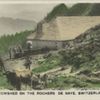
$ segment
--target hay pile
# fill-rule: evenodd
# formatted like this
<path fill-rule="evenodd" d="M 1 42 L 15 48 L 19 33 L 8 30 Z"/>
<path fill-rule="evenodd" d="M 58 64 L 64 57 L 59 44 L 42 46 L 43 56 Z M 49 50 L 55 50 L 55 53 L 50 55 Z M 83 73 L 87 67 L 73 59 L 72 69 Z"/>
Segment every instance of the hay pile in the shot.
<path fill-rule="evenodd" d="M 23 68 L 18 68 L 13 71 L 15 72 L 17 77 L 24 77 L 31 76 L 31 70 Z"/>

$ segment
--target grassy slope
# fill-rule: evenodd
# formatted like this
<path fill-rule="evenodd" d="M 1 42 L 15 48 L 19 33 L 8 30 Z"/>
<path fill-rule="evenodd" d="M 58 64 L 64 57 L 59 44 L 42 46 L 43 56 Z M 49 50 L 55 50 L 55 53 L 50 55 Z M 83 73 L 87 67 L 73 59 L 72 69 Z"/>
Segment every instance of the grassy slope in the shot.
<path fill-rule="evenodd" d="M 39 67 L 36 68 L 32 70 L 33 73 L 37 73 L 44 72 L 50 70 L 54 68 L 57 68 L 60 63 L 61 59 L 61 56 L 57 55 L 53 55 L 55 56 L 51 55 L 48 57 L 43 61 L 42 62 L 38 61 Z"/>

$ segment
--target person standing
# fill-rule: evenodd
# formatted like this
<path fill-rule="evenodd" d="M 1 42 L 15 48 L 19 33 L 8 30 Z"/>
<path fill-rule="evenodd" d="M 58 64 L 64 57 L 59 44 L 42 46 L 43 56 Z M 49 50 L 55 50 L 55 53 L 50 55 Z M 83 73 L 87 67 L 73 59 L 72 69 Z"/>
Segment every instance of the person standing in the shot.
<path fill-rule="evenodd" d="M 9 51 L 9 58 L 12 59 L 12 48 L 10 46 Z"/>
<path fill-rule="evenodd" d="M 31 59 L 28 55 L 25 60 L 25 65 L 27 70 L 28 68 L 30 70 L 31 63 L 32 65 Z"/>

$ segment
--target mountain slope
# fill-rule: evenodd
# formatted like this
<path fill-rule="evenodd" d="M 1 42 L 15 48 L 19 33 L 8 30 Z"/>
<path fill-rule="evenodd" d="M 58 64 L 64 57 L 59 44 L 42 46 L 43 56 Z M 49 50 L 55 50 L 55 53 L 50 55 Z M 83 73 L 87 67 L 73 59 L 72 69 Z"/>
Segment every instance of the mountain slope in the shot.
<path fill-rule="evenodd" d="M 91 16 L 92 16 L 96 15 L 94 16 L 100 16 L 100 4 L 94 4 L 92 8 L 91 7 L 91 11 L 87 14 Z"/>
<path fill-rule="evenodd" d="M 92 4 L 87 3 L 83 4 L 79 3 L 80 4 L 76 4 L 71 7 L 68 11 L 68 13 L 66 13 L 66 15 L 71 16 L 80 16 L 84 14 L 88 9 L 91 5 Z"/>
<path fill-rule="evenodd" d="M 82 4 L 84 3 L 78 3 L 80 4 L 75 4 L 75 5 L 71 7 L 66 15 L 73 16 L 83 16 L 87 15 L 90 16 L 100 16 L 100 4 L 98 3 L 86 3 Z"/>
<path fill-rule="evenodd" d="M 99 4 L 93 3 L 79 3 L 74 5 L 70 8 L 69 8 L 64 4 L 60 4 L 55 7 L 46 17 L 45 20 L 48 21 L 49 21 L 54 18 L 58 16 L 99 16 L 100 14 L 100 4 L 98 3 Z"/>
<path fill-rule="evenodd" d="M 44 19 L 47 21 L 49 21 L 57 16 L 62 16 L 66 15 L 66 14 L 68 10 L 67 6 L 64 4 L 60 4 L 55 7 L 54 8 L 50 13 L 48 13 L 47 17 Z"/>
<path fill-rule="evenodd" d="M 14 19 L 6 17 L 1 17 L 0 20 L 0 35 L 7 34 L 16 34 L 14 33 L 19 32 L 27 30 L 34 30 L 35 26 L 36 28 L 36 23 L 33 21 L 26 20 L 20 19 Z"/>

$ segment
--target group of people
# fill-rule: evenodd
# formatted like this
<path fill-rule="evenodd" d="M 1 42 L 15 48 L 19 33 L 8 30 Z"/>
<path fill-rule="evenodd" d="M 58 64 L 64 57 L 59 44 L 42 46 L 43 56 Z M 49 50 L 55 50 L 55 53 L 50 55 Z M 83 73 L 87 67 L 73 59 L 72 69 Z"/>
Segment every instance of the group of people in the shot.
<path fill-rule="evenodd" d="M 21 45 L 20 44 L 13 47 L 10 47 L 9 50 L 9 58 L 11 59 L 16 57 L 16 55 L 17 57 L 19 53 L 20 57 L 23 53 L 23 50 Z"/>
<path fill-rule="evenodd" d="M 22 46 L 19 44 L 15 45 L 17 46 L 11 47 L 9 49 L 9 58 L 11 59 L 15 58 L 19 58 L 23 56 L 24 54 L 24 52 Z M 24 64 L 27 70 L 28 68 L 30 71 L 30 67 L 32 63 L 31 61 L 31 57 L 27 55 L 25 58 L 25 64 Z M 27 49 L 30 50 L 31 48 L 31 46 L 28 42 Z"/>
<path fill-rule="evenodd" d="M 23 55 L 24 51 L 21 45 L 19 44 L 18 44 L 14 46 L 9 48 L 9 57 L 10 59 L 15 58 L 18 56 L 19 57 L 21 57 Z M 26 43 L 26 47 L 27 51 L 33 50 L 32 49 L 32 41 L 27 41 Z"/>

